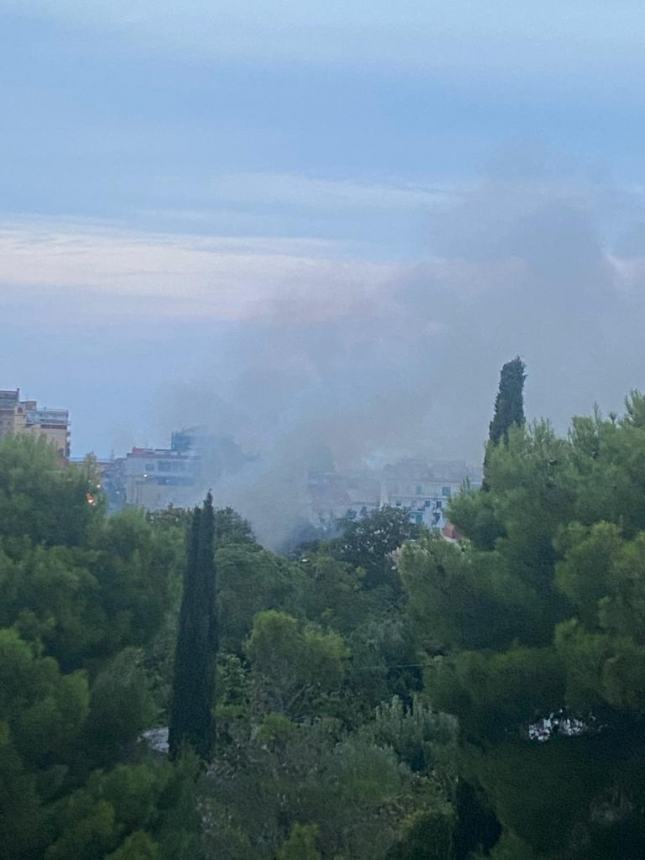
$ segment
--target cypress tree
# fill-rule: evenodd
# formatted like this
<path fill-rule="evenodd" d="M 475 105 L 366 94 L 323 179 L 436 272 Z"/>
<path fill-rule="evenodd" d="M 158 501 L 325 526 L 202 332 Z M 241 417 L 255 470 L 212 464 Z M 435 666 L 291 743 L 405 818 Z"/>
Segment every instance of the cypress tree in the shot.
<path fill-rule="evenodd" d="M 504 443 L 508 441 L 508 432 L 511 426 L 515 425 L 522 426 L 525 422 L 523 399 L 523 389 L 526 376 L 524 364 L 519 356 L 503 365 L 500 376 L 499 388 L 495 403 L 494 417 L 489 426 L 489 441 L 496 445 L 503 439 Z"/>
<path fill-rule="evenodd" d="M 183 745 L 190 745 L 203 761 L 207 761 L 211 755 L 214 730 L 212 711 L 214 696 L 214 684 L 216 641 L 214 540 L 214 516 L 211 493 L 209 493 L 201 509 L 197 507 L 193 512 L 188 540 L 186 568 L 176 647 L 169 734 L 170 756 L 175 757 Z"/>
<path fill-rule="evenodd" d="M 524 362 L 517 355 L 514 359 L 504 364 L 501 370 L 499 387 L 495 402 L 494 415 L 489 427 L 489 438 L 484 463 L 484 480 L 481 489 L 488 490 L 487 468 L 489 453 L 491 446 L 497 446 L 501 441 L 507 444 L 509 430 L 514 425 L 523 427 L 525 420 L 523 398 L 523 389 L 526 376 Z"/>

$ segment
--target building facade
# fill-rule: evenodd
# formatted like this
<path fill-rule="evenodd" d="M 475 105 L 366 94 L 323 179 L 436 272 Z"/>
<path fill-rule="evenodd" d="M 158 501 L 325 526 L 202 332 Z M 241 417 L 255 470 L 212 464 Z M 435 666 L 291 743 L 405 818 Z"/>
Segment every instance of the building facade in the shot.
<path fill-rule="evenodd" d="M 415 459 L 406 459 L 383 468 L 381 504 L 404 508 L 408 511 L 412 521 L 432 528 L 443 529 L 446 524 L 446 510 L 451 498 L 460 492 L 465 485 L 476 487 L 481 485 L 481 476 L 477 470 L 470 468 L 462 461 L 440 461 L 431 463 Z"/>
<path fill-rule="evenodd" d="M 69 459 L 70 453 L 70 423 L 68 410 L 44 408 L 39 406 L 36 400 L 20 400 L 20 389 L 15 390 L 0 390 L 0 437 L 28 433 L 39 437 L 43 437 L 55 447 L 59 455 L 64 459 Z"/>
<path fill-rule="evenodd" d="M 307 517 L 311 523 L 317 526 L 329 527 L 333 522 L 349 513 L 360 515 L 385 506 L 399 507 L 407 511 L 412 521 L 436 529 L 443 529 L 446 524 L 446 510 L 450 499 L 466 485 L 476 487 L 481 485 L 481 473 L 460 461 L 428 462 L 416 459 L 407 459 L 386 466 L 382 469 L 350 473 L 331 471 L 309 473 L 307 488 L 308 508 Z"/>
<path fill-rule="evenodd" d="M 200 459 L 191 453 L 182 453 L 172 449 L 156 449 L 134 448 L 126 455 L 123 465 L 126 504 L 143 508 L 147 510 L 161 510 L 171 505 L 182 507 L 190 505 L 194 500 L 194 495 L 200 475 Z"/>
<path fill-rule="evenodd" d="M 108 501 L 109 511 L 117 511 L 129 505 L 152 511 L 161 510 L 169 506 L 182 507 L 192 506 L 208 488 L 215 487 L 224 476 L 235 474 L 255 458 L 245 454 L 231 437 L 214 435 L 202 427 L 191 427 L 172 433 L 170 448 L 133 447 L 125 456 L 100 463 L 102 488 Z"/>

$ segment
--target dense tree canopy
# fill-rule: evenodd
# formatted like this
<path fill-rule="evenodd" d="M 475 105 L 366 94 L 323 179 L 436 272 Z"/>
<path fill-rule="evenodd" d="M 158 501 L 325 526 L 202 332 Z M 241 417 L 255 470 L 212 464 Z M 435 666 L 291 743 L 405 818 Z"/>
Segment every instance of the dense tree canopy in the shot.
<path fill-rule="evenodd" d="M 158 715 L 144 658 L 172 608 L 181 566 L 182 532 L 157 529 L 136 511 L 106 518 L 91 469 L 66 467 L 43 441 L 25 437 L 0 441 L 0 841 L 3 857 L 25 860 L 32 858 L 96 858 L 114 854 L 124 857 L 167 856 L 159 837 L 165 827 L 159 809 L 170 800 L 171 786 L 186 779 L 181 771 L 154 760 L 149 762 L 137 739 Z M 188 832 L 174 840 L 186 843 L 192 838 Z"/>
<path fill-rule="evenodd" d="M 428 539 L 404 548 L 401 571 L 418 640 L 427 657 L 426 692 L 435 705 L 459 717 L 464 773 L 482 789 L 503 827 L 503 838 L 493 853 L 497 857 L 586 858 L 637 858 L 645 854 L 645 781 L 638 763 L 645 739 L 645 559 L 643 491 L 645 452 L 645 398 L 634 392 L 622 419 L 577 418 L 567 439 L 559 439 L 546 423 L 510 429 L 507 444 L 491 451 L 488 463 L 489 493 L 471 493 L 454 501 L 450 516 L 470 540 L 454 546 Z"/>
<path fill-rule="evenodd" d="M 337 531 L 283 557 L 258 545 L 248 524 L 232 510 L 204 507 L 195 514 L 175 509 L 147 515 L 135 510 L 107 517 L 91 466 L 65 467 L 47 446 L 31 438 L 0 441 L 0 843 L 7 860 L 209 860 L 422 860 L 634 860 L 645 856 L 645 632 L 645 397 L 633 392 L 622 418 L 594 415 L 574 419 L 567 437 L 558 437 L 548 423 L 513 420 L 486 455 L 486 492 L 466 490 L 452 501 L 449 516 L 464 538 L 452 543 L 409 522 L 405 511 L 386 508 L 340 521 Z M 168 761 L 162 744 L 173 706 L 189 710 L 197 698 L 171 681 L 184 671 L 200 684 L 200 715 L 209 735 L 206 770 L 189 751 Z M 200 636 L 181 640 L 183 601 Z M 193 525 L 208 517 L 207 535 Z"/>

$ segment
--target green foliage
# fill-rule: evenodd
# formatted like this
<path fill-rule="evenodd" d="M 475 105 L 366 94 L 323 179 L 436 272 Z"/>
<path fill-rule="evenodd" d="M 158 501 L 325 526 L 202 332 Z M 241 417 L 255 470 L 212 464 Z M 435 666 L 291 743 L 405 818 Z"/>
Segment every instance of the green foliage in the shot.
<path fill-rule="evenodd" d="M 39 849 L 48 843 L 46 858 L 99 857 L 118 845 L 122 834 L 137 825 L 152 823 L 155 813 L 155 804 L 165 781 L 163 774 L 146 766 L 121 766 L 104 775 L 96 770 L 85 787 L 61 796 L 70 767 L 74 767 L 78 756 L 76 745 L 83 740 L 85 758 L 92 755 L 98 739 L 103 759 L 111 740 L 123 741 L 123 734 L 131 740 L 137 725 L 131 714 L 133 705 L 125 698 L 97 700 L 93 691 L 91 707 L 84 674 L 61 675 L 53 658 L 39 656 L 11 630 L 2 630 L 0 634 L 0 712 L 4 720 L 0 751 L 0 770 L 2 789 L 0 828 L 7 857 L 25 858 L 40 855 Z M 127 672 L 127 654 L 111 667 L 111 672 Z M 109 688 L 112 692 L 137 695 L 125 680 L 120 691 Z M 99 703 L 105 705 L 107 711 L 92 714 Z M 102 733 L 106 728 L 113 733 L 106 738 Z M 89 732 L 89 739 L 84 739 L 83 729 Z M 99 674 L 95 686 L 103 683 Z M 115 731 L 110 719 L 118 724 Z"/>
<path fill-rule="evenodd" d="M 390 701 L 393 696 L 401 697 L 407 702 L 415 691 L 419 690 L 422 684 L 422 670 L 412 630 L 399 611 L 391 610 L 387 613 L 372 611 L 360 625 L 356 627 L 348 637 L 351 659 L 347 674 L 347 686 L 352 707 L 346 718 L 360 721 L 370 717 L 371 712 L 380 702 Z"/>
<path fill-rule="evenodd" d="M 494 550 L 497 539 L 504 535 L 504 530 L 502 524 L 495 511 L 493 499 L 487 493 L 475 493 L 466 491 L 452 497 L 449 505 L 448 514 L 449 519 L 458 529 L 462 533 L 467 535 L 475 547 L 484 550 Z"/>
<path fill-rule="evenodd" d="M 39 849 L 46 845 L 46 838 L 43 833 L 43 819 L 42 802 L 38 789 L 38 773 L 24 764 L 11 740 L 7 723 L 0 723 L 0 838 L 4 857 L 8 860 L 20 860 L 37 856 Z"/>
<path fill-rule="evenodd" d="M 217 581 L 217 599 L 219 639 L 222 649 L 240 654 L 243 652 L 243 643 L 250 633 L 254 618 L 259 611 L 271 608 L 294 609 L 298 603 L 299 587 L 302 578 L 297 566 L 251 543 L 229 543 L 216 551 Z"/>
<path fill-rule="evenodd" d="M 426 691 L 434 706 L 459 717 L 462 775 L 482 793 L 504 829 L 492 857 L 537 857 L 558 860 L 642 856 L 645 851 L 645 783 L 638 763 L 644 740 L 645 696 L 645 419 L 645 398 L 633 391 L 624 418 L 604 420 L 597 410 L 591 418 L 574 418 L 568 438 L 560 440 L 546 423 L 508 428 L 488 450 L 486 466 L 487 493 L 466 493 L 452 503 L 450 516 L 470 541 L 449 548 L 426 540 L 403 548 L 400 567 L 416 638 L 427 658 Z"/>
<path fill-rule="evenodd" d="M 438 537 L 431 537 L 403 547 L 399 569 L 408 599 L 408 611 L 415 624 L 422 647 L 429 653 L 441 653 L 452 648 L 500 647 L 515 641 L 537 638 L 541 617 L 542 601 L 531 583 L 523 583 L 500 553 L 477 551 L 468 543 L 450 544 Z"/>
<path fill-rule="evenodd" d="M 194 510 L 188 545 L 188 552 L 176 649 L 169 733 L 170 754 L 175 758 L 184 745 L 189 745 L 204 761 L 210 758 L 213 740 L 213 722 L 216 632 L 214 544 L 214 519 L 211 495 L 209 493 L 202 507 Z"/>
<path fill-rule="evenodd" d="M 456 756 L 457 724 L 455 719 L 445 714 L 436 712 L 418 696 L 415 696 L 411 707 L 406 707 L 403 701 L 397 697 L 376 707 L 373 720 L 364 724 L 358 732 L 379 746 L 392 748 L 400 760 L 414 772 L 423 772 L 430 773 L 438 767 L 445 771 L 444 776 L 448 779 L 453 778 L 454 760 Z"/>
<path fill-rule="evenodd" d="M 94 500 L 97 493 L 96 482 L 86 469 L 70 467 L 61 462 L 54 447 L 42 437 L 20 435 L 0 439 L 0 538 L 17 536 L 26 537 L 38 544 L 78 546 L 86 540 L 93 523 L 102 515 L 101 505 L 88 504 L 88 496 Z"/>
<path fill-rule="evenodd" d="M 307 617 L 322 624 L 330 626 L 344 633 L 348 633 L 364 619 L 372 607 L 368 597 L 362 589 L 364 578 L 363 569 L 353 567 L 330 556 L 319 553 L 308 558 L 305 564 L 304 599 L 304 609 Z"/>
<path fill-rule="evenodd" d="M 34 647 L 22 640 L 14 630 L 4 629 L 0 631 L 0 714 L 10 741 L 23 762 L 31 766 L 47 768 L 65 758 L 81 731 L 88 712 L 89 696 L 86 675 L 81 672 L 63 676 L 54 658 L 40 656 Z"/>
<path fill-rule="evenodd" d="M 315 825 L 304 825 L 297 823 L 293 827 L 288 838 L 283 844 L 279 850 L 277 856 L 277 860 L 321 860 L 321 856 L 316 847 L 316 840 L 319 828 Z"/>
<path fill-rule="evenodd" d="M 398 511 L 347 525 L 347 540 L 325 545 L 319 553 L 291 562 L 259 547 L 247 523 L 230 509 L 213 512 L 210 501 L 195 515 L 175 509 L 148 515 L 132 510 L 107 518 L 97 495 L 92 467 L 66 468 L 44 446 L 12 440 L 0 444 L 0 817 L 1 852 L 10 860 L 54 860 L 108 857 L 114 860 L 196 860 L 215 845 L 219 857 L 384 857 L 388 847 L 401 841 L 404 823 L 418 810 L 442 805 L 451 742 L 440 717 L 418 702 L 412 711 L 397 700 L 371 716 L 373 707 L 399 693 L 407 700 L 420 682 L 419 671 L 404 668 L 416 660 L 414 641 L 396 604 L 399 587 L 392 551 L 417 532 Z M 180 678 L 176 688 L 171 723 L 172 763 L 146 751 L 141 734 L 164 715 L 171 678 Z M 220 748 L 206 777 L 194 755 L 177 755 L 181 737 L 209 758 L 211 708 L 217 704 Z M 210 676 L 215 660 L 213 559 L 221 571 L 219 592 L 222 653 L 218 662 L 219 694 L 215 704 Z M 193 521 L 192 537 L 186 541 L 186 524 Z M 185 568 L 183 606 L 180 575 Z"/>
<path fill-rule="evenodd" d="M 501 441 L 508 442 L 508 433 L 512 426 L 522 427 L 525 421 L 523 401 L 523 389 L 526 376 L 524 362 L 517 356 L 511 361 L 504 364 L 501 370 L 499 388 L 495 402 L 494 416 L 489 426 L 489 440 L 495 446 Z"/>
<path fill-rule="evenodd" d="M 127 837 L 123 844 L 118 849 L 107 856 L 105 860 L 158 860 L 159 855 L 159 851 L 158 847 L 148 834 L 143 831 L 136 831 Z"/>
<path fill-rule="evenodd" d="M 369 589 L 380 588 L 397 595 L 399 586 L 393 554 L 405 541 L 417 538 L 422 531 L 422 527 L 411 522 L 407 511 L 394 507 L 383 507 L 362 516 L 348 516 L 338 522 L 343 534 L 329 542 L 328 548 L 332 556 L 356 569 L 360 568 L 364 573 L 364 586 Z"/>
<path fill-rule="evenodd" d="M 489 490 L 489 471 L 490 459 L 496 447 L 508 443 L 511 430 L 524 427 L 525 421 L 523 395 L 523 388 L 526 375 L 525 366 L 518 356 L 511 361 L 503 365 L 500 375 L 499 387 L 495 402 L 494 415 L 489 427 L 489 434 L 484 461 L 484 479 L 482 489 Z"/>
<path fill-rule="evenodd" d="M 203 806 L 207 821 L 206 852 L 223 860 L 257 860 L 274 858 L 281 849 L 292 851 L 302 843 L 318 851 L 322 857 L 345 857 L 360 860 L 380 860 L 400 838 L 404 819 L 415 811 L 442 803 L 437 791 L 428 780 L 412 774 L 391 749 L 379 746 L 368 738 L 345 733 L 335 721 L 295 722 L 272 713 L 258 726 L 237 725 L 238 737 L 225 754 L 216 759 L 205 780 Z M 314 827 L 317 831 L 315 843 L 311 845 Z M 307 835 L 300 828 L 307 821 Z"/>
<path fill-rule="evenodd" d="M 454 810 L 446 803 L 444 806 L 428 810 L 418 810 L 405 819 L 403 832 L 401 840 L 387 853 L 387 860 L 454 860 Z"/>
<path fill-rule="evenodd" d="M 459 651 L 452 656 L 434 658 L 427 672 L 427 682 L 435 707 L 459 715 L 462 730 L 466 735 L 488 740 L 499 740 L 511 731 L 527 736 L 529 724 L 558 710 L 564 700 L 564 687 L 561 662 L 553 648 L 524 648 L 514 647 L 502 652 Z"/>
<path fill-rule="evenodd" d="M 251 547 L 259 548 L 258 544 L 248 521 L 246 520 L 230 507 L 214 510 L 214 517 L 216 541 L 218 548 L 224 547 L 231 544 L 244 545 Z"/>
<path fill-rule="evenodd" d="M 97 661 L 108 658 L 129 645 L 146 645 L 157 632 L 171 603 L 173 583 L 180 563 L 175 543 L 164 534 L 158 534 L 140 513 L 130 511 L 105 521 L 97 519 L 85 547 L 35 545 L 25 538 L 7 537 L 0 544 L 0 625 L 15 626 L 25 638 L 40 643 L 66 670 L 85 666 L 91 669 Z"/>
<path fill-rule="evenodd" d="M 181 566 L 181 546 L 174 531 L 166 532 L 155 528 L 140 511 L 128 510 L 107 520 L 96 538 L 98 557 L 94 570 L 102 592 L 101 601 L 109 621 L 104 641 L 104 655 L 114 653 L 129 645 L 144 645 L 150 642 L 162 623 L 173 594 L 173 580 Z"/>
<path fill-rule="evenodd" d="M 65 666 L 73 667 L 81 665 L 99 644 L 106 626 L 106 616 L 100 605 L 99 584 L 96 578 L 90 571 L 94 556 L 75 548 L 35 546 L 22 541 L 19 548 L 15 545 L 7 551 L 0 546 L 0 625 L 15 626 L 26 639 L 42 643 L 49 653 Z"/>
<path fill-rule="evenodd" d="M 267 610 L 257 615 L 249 638 L 246 644 L 246 652 L 251 665 L 257 706 L 260 710 L 295 716 L 325 712 L 339 690 L 344 676 L 348 651 L 341 637 L 335 632 L 326 632 L 311 626 L 302 626 L 293 616 L 274 610 Z"/>
<path fill-rule="evenodd" d="M 97 493 L 97 481 L 90 463 L 76 469 L 60 462 L 51 448 L 38 439 L 18 438 L 0 441 L 0 842 L 2 856 L 12 860 L 32 860 L 114 856 L 140 858 L 173 856 L 165 853 L 170 838 L 161 833 L 161 810 L 168 819 L 168 795 L 180 768 L 136 763 L 144 755 L 137 738 L 153 717 L 147 691 L 149 683 L 143 649 L 151 646 L 170 610 L 180 562 L 181 532 L 167 529 L 132 511 L 108 520 Z M 186 823 L 176 830 L 175 844 L 191 842 Z"/>
<path fill-rule="evenodd" d="M 156 713 L 149 686 L 149 680 L 143 665 L 143 655 L 132 647 L 121 652 L 99 672 L 91 688 L 90 716 L 85 736 L 86 743 L 99 763 L 107 763 L 115 759 L 129 747 L 154 720 Z"/>

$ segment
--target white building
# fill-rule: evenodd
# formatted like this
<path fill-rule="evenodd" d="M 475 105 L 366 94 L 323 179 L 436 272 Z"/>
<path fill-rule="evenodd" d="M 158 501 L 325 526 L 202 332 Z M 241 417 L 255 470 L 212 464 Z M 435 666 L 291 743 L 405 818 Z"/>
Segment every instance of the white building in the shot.
<path fill-rule="evenodd" d="M 382 474 L 382 489 L 381 504 L 404 508 L 408 510 L 413 521 L 434 528 L 442 529 L 446 523 L 446 510 L 451 498 L 460 492 L 465 485 L 481 486 L 481 476 L 479 472 L 469 467 L 462 461 L 449 461 L 428 463 L 418 459 L 407 459 L 385 467 Z"/>
<path fill-rule="evenodd" d="M 309 508 L 308 519 L 315 525 L 326 525 L 351 512 L 361 514 L 385 506 L 399 507 L 408 511 L 412 521 L 434 528 L 443 529 L 446 523 L 446 510 L 451 498 L 466 485 L 476 487 L 481 485 L 481 471 L 468 467 L 464 461 L 427 462 L 417 459 L 407 459 L 385 466 L 381 471 L 341 472 L 312 472 L 309 476 L 307 490 Z"/>
<path fill-rule="evenodd" d="M 125 457 L 123 465 L 126 504 L 145 508 L 147 510 L 161 510 L 171 505 L 184 507 L 192 503 L 199 476 L 199 458 L 189 453 L 182 453 L 169 449 L 156 449 L 134 448 Z"/>

